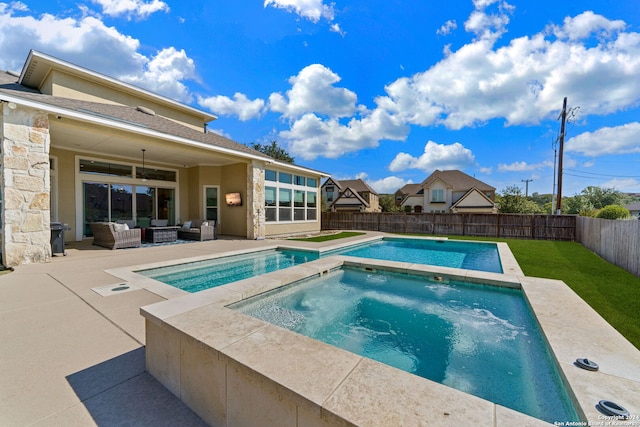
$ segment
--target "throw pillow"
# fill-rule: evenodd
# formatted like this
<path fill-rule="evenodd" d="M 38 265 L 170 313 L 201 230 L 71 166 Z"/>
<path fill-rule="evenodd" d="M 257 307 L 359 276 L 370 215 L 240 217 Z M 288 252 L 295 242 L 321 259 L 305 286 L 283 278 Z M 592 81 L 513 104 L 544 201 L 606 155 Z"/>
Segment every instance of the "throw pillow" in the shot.
<path fill-rule="evenodd" d="M 207 226 L 210 224 L 206 221 L 203 221 L 201 225 L 202 226 Z"/>
<path fill-rule="evenodd" d="M 183 224 L 182 229 L 185 230 L 190 230 L 192 222 L 190 221 L 185 221 Z"/>

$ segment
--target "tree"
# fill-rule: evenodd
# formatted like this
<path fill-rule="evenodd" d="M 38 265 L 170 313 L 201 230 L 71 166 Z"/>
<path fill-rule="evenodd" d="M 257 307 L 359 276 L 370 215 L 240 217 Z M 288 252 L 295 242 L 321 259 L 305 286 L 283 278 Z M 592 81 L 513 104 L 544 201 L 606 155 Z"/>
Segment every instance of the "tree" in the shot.
<path fill-rule="evenodd" d="M 382 212 L 400 212 L 401 208 L 395 205 L 395 196 L 392 194 L 381 194 L 379 197 L 379 203 L 382 209 Z"/>
<path fill-rule="evenodd" d="M 290 156 L 288 152 L 278 145 L 277 141 L 273 140 L 270 144 L 251 143 L 250 147 L 267 155 L 277 160 L 286 161 L 284 162 L 294 163 L 294 158 Z"/>
<path fill-rule="evenodd" d="M 608 205 L 603 208 L 598 212 L 597 217 L 607 219 L 623 219 L 630 218 L 630 211 L 624 207 L 619 205 Z"/>
<path fill-rule="evenodd" d="M 624 195 L 613 188 L 609 188 L 593 186 L 589 186 L 582 190 L 582 195 L 585 200 L 585 207 L 589 207 L 593 209 L 601 209 L 609 205 L 621 205 L 624 199 Z"/>
<path fill-rule="evenodd" d="M 500 213 L 542 213 L 542 208 L 532 201 L 527 199 L 522 193 L 522 190 L 516 186 L 508 186 L 502 193 L 502 195 L 497 195 L 496 200 L 500 207 Z"/>

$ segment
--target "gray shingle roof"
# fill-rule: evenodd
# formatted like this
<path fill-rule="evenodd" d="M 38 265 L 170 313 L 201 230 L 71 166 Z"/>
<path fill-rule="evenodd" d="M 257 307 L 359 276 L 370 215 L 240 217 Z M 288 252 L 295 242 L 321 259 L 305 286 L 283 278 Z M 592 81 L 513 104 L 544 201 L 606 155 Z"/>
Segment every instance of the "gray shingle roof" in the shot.
<path fill-rule="evenodd" d="M 270 157 L 245 145 L 211 132 L 198 131 L 158 115 L 151 115 L 138 111 L 135 107 L 78 100 L 43 94 L 39 92 L 21 85 L 17 83 L 18 78 L 6 72 L 0 72 L 0 93 L 4 93 L 32 101 L 56 107 L 99 116 L 110 119 L 144 127 L 158 132 L 224 148 L 230 149 L 240 152 L 270 159 Z"/>
<path fill-rule="evenodd" d="M 458 170 L 450 170 L 444 171 L 436 170 L 422 182 L 422 186 L 426 188 L 430 187 L 434 181 L 439 179 L 442 181 L 453 190 L 468 190 L 474 187 L 481 191 L 495 191 L 495 187 L 489 185 Z"/>
<path fill-rule="evenodd" d="M 357 192 L 369 192 L 373 194 L 378 194 L 374 189 L 369 186 L 366 182 L 361 179 L 356 179 L 354 180 L 333 180 L 340 188 L 341 190 L 345 190 L 346 188 L 350 188 Z"/>

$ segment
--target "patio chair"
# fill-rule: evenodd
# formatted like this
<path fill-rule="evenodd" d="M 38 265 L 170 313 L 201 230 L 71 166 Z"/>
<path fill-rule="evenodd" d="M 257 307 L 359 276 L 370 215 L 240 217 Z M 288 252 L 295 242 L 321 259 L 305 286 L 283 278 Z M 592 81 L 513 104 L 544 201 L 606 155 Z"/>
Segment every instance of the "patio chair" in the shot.
<path fill-rule="evenodd" d="M 192 220 L 190 221 L 186 221 L 178 231 L 178 238 L 185 240 L 193 240 L 202 241 L 213 240 L 217 238 L 215 221 Z"/>
<path fill-rule="evenodd" d="M 90 225 L 94 237 L 93 244 L 111 249 L 137 247 L 141 246 L 141 229 L 130 229 L 124 224 L 117 224 L 110 222 L 104 222 L 102 223 L 91 223 Z"/>

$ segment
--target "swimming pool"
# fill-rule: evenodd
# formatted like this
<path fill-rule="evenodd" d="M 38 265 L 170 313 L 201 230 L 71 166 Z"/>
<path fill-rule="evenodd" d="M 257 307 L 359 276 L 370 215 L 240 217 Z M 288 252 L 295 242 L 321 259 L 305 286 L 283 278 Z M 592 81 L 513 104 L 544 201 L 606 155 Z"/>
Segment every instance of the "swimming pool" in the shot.
<path fill-rule="evenodd" d="M 138 273 L 185 291 L 192 293 L 219 286 L 236 281 L 264 274 L 304 263 L 318 259 L 319 253 L 308 251 L 278 250 L 274 249 L 246 254 L 229 256 L 200 261 L 138 271 Z"/>
<path fill-rule="evenodd" d="M 424 277 L 388 272 L 381 273 L 343 267 L 324 276 L 292 284 L 230 306 L 235 310 L 420 376 L 475 395 L 499 404 L 550 422 L 561 420 L 579 420 L 534 318 L 520 290 L 465 282 L 428 280 Z"/>
<path fill-rule="evenodd" d="M 191 293 L 196 292 L 251 277 L 294 266 L 324 257 L 338 254 L 358 257 L 432 265 L 502 273 L 500 258 L 496 244 L 425 239 L 395 238 L 384 238 L 376 241 L 323 252 L 306 250 L 281 249 L 264 250 L 246 254 L 228 256 L 138 271 L 138 273 Z"/>
<path fill-rule="evenodd" d="M 336 254 L 376 259 L 414 263 L 500 273 L 503 272 L 496 243 L 484 242 L 476 242 L 430 239 L 390 238 L 386 237 L 378 241 L 331 251 L 322 255 L 329 255 Z"/>

